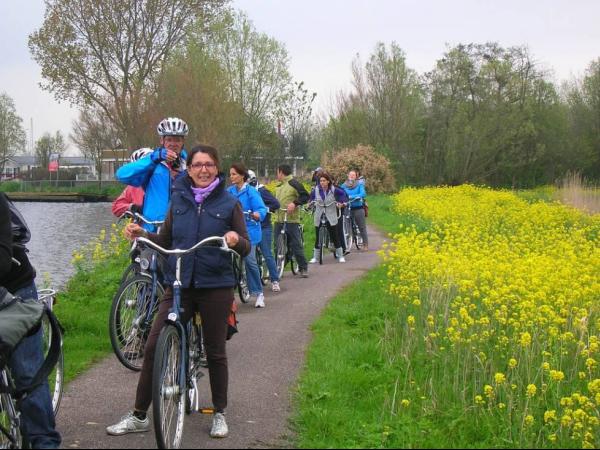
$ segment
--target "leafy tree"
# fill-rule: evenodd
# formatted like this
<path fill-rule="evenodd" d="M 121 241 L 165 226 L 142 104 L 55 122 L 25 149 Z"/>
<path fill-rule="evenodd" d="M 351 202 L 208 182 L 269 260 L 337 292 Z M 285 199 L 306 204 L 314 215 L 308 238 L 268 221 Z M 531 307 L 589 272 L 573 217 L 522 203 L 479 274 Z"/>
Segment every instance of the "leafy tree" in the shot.
<path fill-rule="evenodd" d="M 49 164 L 51 154 L 56 153 L 60 155 L 66 150 L 66 143 L 62 134 L 58 130 L 53 137 L 50 133 L 46 133 L 35 143 L 35 155 L 39 166 L 43 168 L 47 168 Z"/>
<path fill-rule="evenodd" d="M 98 108 L 89 107 L 80 111 L 78 120 L 73 122 L 73 131 L 70 138 L 86 158 L 93 160 L 98 174 L 99 184 L 101 188 L 102 180 L 102 159 L 104 151 L 110 149 L 115 150 L 121 147 L 121 143 L 118 137 L 118 133 L 115 127 L 106 115 Z"/>
<path fill-rule="evenodd" d="M 4 174 L 5 166 L 8 159 L 19 153 L 26 146 L 26 135 L 22 125 L 22 120 L 17 114 L 13 100 L 7 94 L 0 94 L 0 174 Z"/>
<path fill-rule="evenodd" d="M 117 129 L 123 142 L 130 148 L 139 147 L 145 125 L 142 121 L 145 98 L 151 90 L 167 59 L 174 49 L 180 45 L 190 24 L 217 11 L 225 0 L 133 0 L 129 1 L 113 0 L 46 0 L 46 10 L 44 22 L 41 28 L 30 35 L 29 47 L 34 59 L 40 64 L 44 81 L 42 87 L 51 92 L 60 100 L 65 100 L 83 107 L 95 106 L 103 111 Z"/>
<path fill-rule="evenodd" d="M 281 121 L 285 129 L 285 134 L 289 144 L 289 155 L 286 156 L 308 157 L 309 149 L 309 137 L 312 115 L 312 105 L 316 97 L 316 93 L 310 93 L 304 86 L 304 82 L 296 82 L 289 85 L 284 96 L 279 110 L 276 115 Z"/>

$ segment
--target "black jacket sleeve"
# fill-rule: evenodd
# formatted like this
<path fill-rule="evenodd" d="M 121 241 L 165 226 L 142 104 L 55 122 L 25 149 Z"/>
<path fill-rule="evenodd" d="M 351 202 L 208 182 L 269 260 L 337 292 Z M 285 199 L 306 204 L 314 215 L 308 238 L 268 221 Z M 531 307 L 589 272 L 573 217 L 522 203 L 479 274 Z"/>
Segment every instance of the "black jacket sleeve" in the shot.
<path fill-rule="evenodd" d="M 11 270 L 13 253 L 12 252 L 12 231 L 9 206 L 4 194 L 0 194 L 0 279 L 7 277 Z"/>
<path fill-rule="evenodd" d="M 299 195 L 298 199 L 294 202 L 297 206 L 300 206 L 306 204 L 309 200 L 309 195 L 308 193 L 302 184 L 297 179 L 293 178 L 289 183 L 298 193 Z"/>
<path fill-rule="evenodd" d="M 264 202 L 268 209 L 272 212 L 276 211 L 280 209 L 280 202 L 273 196 L 269 190 L 263 187 L 263 188 L 259 189 L 259 191 Z"/>

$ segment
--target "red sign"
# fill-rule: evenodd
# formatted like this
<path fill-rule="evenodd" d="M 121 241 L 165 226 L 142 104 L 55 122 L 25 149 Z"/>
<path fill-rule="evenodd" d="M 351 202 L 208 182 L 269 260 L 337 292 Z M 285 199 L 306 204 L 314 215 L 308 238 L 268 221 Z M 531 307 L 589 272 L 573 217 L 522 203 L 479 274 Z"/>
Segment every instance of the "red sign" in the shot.
<path fill-rule="evenodd" d="M 57 172 L 59 168 L 59 164 L 58 160 L 55 160 L 50 162 L 48 168 L 49 172 Z"/>

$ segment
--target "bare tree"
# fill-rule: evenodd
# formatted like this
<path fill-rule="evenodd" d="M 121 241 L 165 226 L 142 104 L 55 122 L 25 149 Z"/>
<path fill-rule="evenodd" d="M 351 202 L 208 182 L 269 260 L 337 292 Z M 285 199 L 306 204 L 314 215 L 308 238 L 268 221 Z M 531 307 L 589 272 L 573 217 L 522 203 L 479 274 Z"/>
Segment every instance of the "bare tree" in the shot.
<path fill-rule="evenodd" d="M 40 139 L 36 141 L 35 150 L 36 159 L 40 167 L 47 168 L 49 164 L 51 155 L 55 153 L 62 155 L 66 149 L 66 143 L 62 134 L 58 130 L 54 137 L 49 133 L 45 133 Z"/>
<path fill-rule="evenodd" d="M 93 105 L 101 109 L 118 130 L 123 141 L 131 148 L 138 146 L 140 129 L 144 126 L 141 120 L 145 94 L 151 89 L 168 56 L 185 39 L 187 27 L 196 20 L 211 14 L 223 4 L 225 0 L 46 0 L 45 20 L 41 28 L 30 35 L 29 47 L 34 59 L 40 64 L 44 81 L 42 88 L 54 93 L 55 97 L 85 107 Z"/>
<path fill-rule="evenodd" d="M 71 141 L 77 146 L 85 157 L 93 160 L 99 179 L 99 188 L 102 184 L 102 158 L 104 151 L 109 149 L 114 150 L 121 146 L 117 131 L 107 116 L 98 108 L 87 108 L 80 111 L 79 119 L 73 122 L 73 131 L 70 137 Z"/>
<path fill-rule="evenodd" d="M 25 146 L 26 140 L 26 135 L 21 124 L 23 120 L 17 115 L 13 100 L 5 93 L 0 96 L 0 175 L 4 173 L 5 167 L 8 159 L 15 155 Z"/>

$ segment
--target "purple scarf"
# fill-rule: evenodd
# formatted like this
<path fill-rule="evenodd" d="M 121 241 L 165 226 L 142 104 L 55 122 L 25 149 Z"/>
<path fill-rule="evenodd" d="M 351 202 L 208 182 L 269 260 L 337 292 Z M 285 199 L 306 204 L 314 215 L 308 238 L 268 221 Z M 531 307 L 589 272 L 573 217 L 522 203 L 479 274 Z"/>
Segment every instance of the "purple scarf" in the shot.
<path fill-rule="evenodd" d="M 201 205 L 204 201 L 214 190 L 218 185 L 221 179 L 216 178 L 210 185 L 204 188 L 197 188 L 193 187 L 191 188 L 195 197 L 195 200 L 198 205 Z"/>
<path fill-rule="evenodd" d="M 331 191 L 331 187 L 328 191 L 324 191 L 322 187 L 320 186 L 319 185 L 319 190 L 320 196 L 323 201 L 325 201 L 326 195 Z"/>

